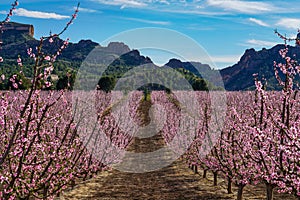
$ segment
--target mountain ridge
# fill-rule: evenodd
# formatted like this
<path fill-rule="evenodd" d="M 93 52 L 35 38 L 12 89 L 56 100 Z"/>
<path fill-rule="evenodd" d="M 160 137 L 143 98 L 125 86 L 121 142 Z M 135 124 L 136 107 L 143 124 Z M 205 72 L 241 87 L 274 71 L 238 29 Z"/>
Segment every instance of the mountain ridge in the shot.
<path fill-rule="evenodd" d="M 220 73 L 223 79 L 226 90 L 250 90 L 254 88 L 253 74 L 258 74 L 260 79 L 263 78 L 267 80 L 269 89 L 273 89 L 278 90 L 280 89 L 275 78 L 274 65 L 274 61 L 278 63 L 284 63 L 284 60 L 279 53 L 280 50 L 286 48 L 284 44 L 278 44 L 269 49 L 264 48 L 258 51 L 252 48 L 251 49 L 247 49 L 243 55 L 237 63 L 229 67 L 220 70 Z M 288 55 L 289 56 L 299 62 L 300 52 L 300 46 L 287 46 L 289 50 Z"/>
<path fill-rule="evenodd" d="M 285 46 L 279 44 L 269 49 L 264 48 L 258 51 L 252 48 L 246 50 L 237 63 L 233 65 L 220 70 L 211 69 L 209 65 L 198 62 L 183 62 L 176 58 L 172 58 L 163 66 L 167 66 L 177 70 L 183 74 L 187 74 L 192 79 L 196 79 L 190 76 L 194 76 L 203 79 L 203 77 L 212 82 L 219 82 L 223 81 L 225 89 L 230 91 L 243 90 L 249 90 L 254 89 L 254 81 L 252 75 L 258 73 L 260 78 L 264 77 L 269 83 L 269 89 L 280 89 L 277 84 L 275 79 L 273 65 L 274 61 L 279 62 L 283 62 L 284 61 L 279 54 L 280 49 L 286 48 Z M 150 57 L 141 55 L 139 51 L 134 49 L 130 49 L 125 43 L 117 41 L 109 43 L 106 47 L 102 46 L 98 43 L 88 39 L 89 40 L 81 40 L 75 44 L 71 42 L 58 59 L 58 69 L 55 69 L 54 73 L 59 75 L 62 79 L 65 70 L 68 69 L 77 70 L 85 59 L 93 49 L 98 48 L 102 51 L 107 53 L 111 52 L 106 56 L 113 56 L 114 60 L 111 64 L 111 66 L 137 66 L 149 63 L 153 63 Z M 4 42 L 0 53 L 4 58 L 12 60 L 20 56 L 24 59 L 25 65 L 27 61 L 29 64 L 27 52 L 27 48 L 33 48 L 39 45 L 39 41 L 30 35 L 14 30 L 7 30 L 2 36 L 3 41 L 8 39 L 8 42 Z M 53 49 L 57 49 L 62 45 L 63 40 L 56 38 L 53 43 L 45 41 L 43 45 L 44 51 L 50 54 L 54 53 Z M 300 47 L 288 46 L 290 55 L 300 55 Z M 216 80 L 221 78 L 216 76 L 216 72 L 220 73 L 222 80 Z M 127 68 L 123 68 L 123 70 L 129 70 L 132 68 L 128 67 Z M 27 74 L 30 74 L 30 69 L 26 69 Z M 110 75 L 115 72 L 112 67 Z M 13 63 L 9 61 L 7 65 L 8 65 Z M 118 72 L 118 77 L 122 74 Z"/>

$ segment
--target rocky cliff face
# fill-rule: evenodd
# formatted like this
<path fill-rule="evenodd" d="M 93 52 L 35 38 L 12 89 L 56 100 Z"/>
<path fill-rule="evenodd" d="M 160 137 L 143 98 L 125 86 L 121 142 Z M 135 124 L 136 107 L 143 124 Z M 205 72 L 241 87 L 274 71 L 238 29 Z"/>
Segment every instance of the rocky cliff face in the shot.
<path fill-rule="evenodd" d="M 118 65 L 131 66 L 138 66 L 150 63 L 152 63 L 151 59 L 148 57 L 142 56 L 138 50 L 133 50 L 128 52 L 124 54 L 123 54 L 111 64 L 114 66 Z"/>
<path fill-rule="evenodd" d="M 0 42 L 4 44 L 2 45 L 7 45 L 16 43 L 20 44 L 28 40 L 29 40 L 33 39 L 34 33 L 34 29 L 33 25 L 23 24 L 12 22 L 8 22 L 10 23 L 5 23 L 2 28 L 3 29 L 3 33 L 0 32 Z"/>
<path fill-rule="evenodd" d="M 269 49 L 264 49 L 257 51 L 253 49 L 249 49 L 245 51 L 244 55 L 243 55 L 238 63 L 230 67 L 221 70 L 220 72 L 223 78 L 226 90 L 242 90 L 253 89 L 254 85 L 253 74 L 259 73 L 259 77 L 265 77 L 268 81 L 269 89 L 279 89 L 275 79 L 273 66 L 275 61 L 284 63 L 284 61 L 278 52 L 286 46 L 282 45 L 277 45 Z M 298 61 L 300 57 L 300 47 L 288 46 L 289 50 L 288 55 L 292 57 Z"/>
<path fill-rule="evenodd" d="M 209 65 L 200 63 L 201 62 L 183 62 L 177 59 L 170 59 L 168 63 L 164 65 L 176 69 L 181 68 L 185 69 L 191 72 L 197 76 L 200 77 L 205 77 L 209 76 L 209 74 L 212 70 Z"/>
<path fill-rule="evenodd" d="M 15 22 L 8 22 L 10 23 L 5 23 L 2 28 L 3 31 L 6 32 L 12 32 L 12 31 L 25 33 L 32 37 L 34 36 L 34 27 L 33 25 L 17 23 Z"/>
<path fill-rule="evenodd" d="M 109 43 L 107 47 L 108 51 L 113 52 L 118 55 L 122 55 L 128 53 L 130 50 L 130 48 L 125 44 L 121 42 L 113 42 Z"/>
<path fill-rule="evenodd" d="M 175 59 L 170 59 L 168 63 L 166 64 L 165 65 L 172 68 L 176 69 L 181 68 L 185 69 L 191 72 L 200 77 L 202 76 L 200 74 L 196 68 L 192 63 L 188 62 L 182 62 L 181 60 Z"/>

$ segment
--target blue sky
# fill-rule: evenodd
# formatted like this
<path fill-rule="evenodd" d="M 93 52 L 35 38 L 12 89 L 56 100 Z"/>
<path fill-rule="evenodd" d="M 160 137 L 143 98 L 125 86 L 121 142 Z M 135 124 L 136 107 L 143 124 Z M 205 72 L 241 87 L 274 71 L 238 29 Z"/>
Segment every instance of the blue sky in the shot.
<path fill-rule="evenodd" d="M 287 1 L 277 0 L 273 1 L 235 0 L 80 0 L 81 6 L 77 19 L 67 32 L 62 37 L 70 37 L 71 41 L 76 42 L 82 39 L 91 39 L 101 44 L 104 41 L 113 36 L 128 30 L 152 27 L 177 31 L 189 37 L 194 40 L 206 50 L 215 64 L 215 68 L 223 68 L 232 65 L 237 62 L 246 49 L 251 48 L 258 50 L 264 47 L 269 48 L 282 41 L 274 34 L 274 28 L 291 37 L 295 37 L 300 26 L 300 3 L 297 1 Z M 47 35 L 50 31 L 55 32 L 61 29 L 68 20 L 78 2 L 71 0 L 66 1 L 20 0 L 18 8 L 11 20 L 35 25 L 35 37 L 38 38 L 43 35 Z M 154 62 L 159 64 L 166 63 L 168 59 L 175 56 L 168 53 L 162 53 L 147 51 L 141 52 L 154 58 Z M 9 8 L 11 1 L 3 0 L 0 4 L 0 17 L 5 18 L 4 14 Z M 190 55 L 196 61 L 200 61 L 197 56 Z M 127 44 L 132 48 L 136 48 L 134 43 Z M 161 38 L 159 42 L 165 42 Z"/>

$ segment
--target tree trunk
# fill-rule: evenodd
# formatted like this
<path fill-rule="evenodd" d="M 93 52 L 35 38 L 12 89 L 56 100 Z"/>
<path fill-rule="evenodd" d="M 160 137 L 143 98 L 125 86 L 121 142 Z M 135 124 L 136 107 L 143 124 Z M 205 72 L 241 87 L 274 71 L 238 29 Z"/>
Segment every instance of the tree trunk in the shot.
<path fill-rule="evenodd" d="M 228 182 L 227 189 L 228 194 L 232 194 L 232 182 L 231 178 L 228 178 Z"/>
<path fill-rule="evenodd" d="M 71 180 L 71 184 L 70 182 L 71 186 L 71 187 L 73 190 L 76 184 L 75 180 Z"/>
<path fill-rule="evenodd" d="M 273 192 L 274 186 L 272 184 L 266 183 L 266 190 L 267 196 L 267 200 L 273 200 Z"/>
<path fill-rule="evenodd" d="M 218 176 L 217 178 L 218 173 L 217 172 L 213 172 L 214 180 L 214 181 L 213 185 L 216 186 L 217 186 L 218 182 L 217 184 L 217 180 Z"/>
<path fill-rule="evenodd" d="M 88 173 L 86 171 L 84 174 L 83 181 L 86 181 L 87 179 Z"/>
<path fill-rule="evenodd" d="M 203 172 L 203 178 L 206 178 L 207 176 L 207 171 L 209 170 L 205 169 Z"/>
<path fill-rule="evenodd" d="M 194 171 L 197 175 L 198 173 L 198 168 L 196 164 L 194 167 Z"/>
<path fill-rule="evenodd" d="M 243 190 L 245 186 L 244 184 L 240 184 L 239 183 L 238 188 L 237 200 L 242 200 L 243 198 Z"/>
<path fill-rule="evenodd" d="M 44 200 L 48 199 L 46 198 L 48 193 L 48 189 L 49 187 L 48 186 L 44 186 L 43 193 L 43 200 Z"/>

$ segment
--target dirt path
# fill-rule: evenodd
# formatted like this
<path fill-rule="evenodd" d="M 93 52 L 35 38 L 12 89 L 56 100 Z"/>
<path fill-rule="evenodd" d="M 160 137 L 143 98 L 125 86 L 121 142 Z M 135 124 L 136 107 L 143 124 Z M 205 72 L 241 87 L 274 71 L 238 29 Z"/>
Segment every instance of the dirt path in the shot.
<path fill-rule="evenodd" d="M 82 183 L 77 186 L 72 190 L 62 195 L 61 199 L 71 200 L 72 199 L 88 199 L 111 200 L 196 200 L 231 200 L 235 199 L 236 188 L 233 187 L 234 194 L 226 194 L 226 183 L 223 179 L 219 179 L 219 186 L 213 186 L 213 178 L 211 173 L 208 173 L 208 175 L 205 179 L 200 176 L 202 172 L 200 170 L 200 174 L 194 174 L 192 170 L 189 169 L 183 161 L 178 160 L 169 166 L 154 172 L 140 173 L 127 173 L 114 170 L 104 172 L 95 178 Z M 161 136 L 157 135 L 147 139 L 136 139 L 130 147 L 128 151 L 142 152 L 146 149 L 153 151 L 163 144 Z M 260 187 L 247 186 L 245 189 L 244 199 L 253 200 L 265 199 L 264 188 Z M 281 195 L 275 194 L 275 200 L 289 200 L 293 199 L 290 195 Z"/>
<path fill-rule="evenodd" d="M 136 200 L 143 199 L 157 199 L 161 200 L 168 199 L 201 199 L 205 200 L 212 199 L 225 199 L 220 187 L 212 188 L 211 189 L 209 181 L 201 180 L 200 176 L 193 173 L 183 162 L 178 160 L 169 166 L 154 172 L 140 173 L 131 173 L 121 172 L 117 170 L 112 170 L 101 174 L 97 177 L 81 184 L 71 191 L 65 194 L 62 199 L 98 199 L 102 200 L 115 199 L 121 200 L 136 199 Z M 152 151 L 157 149 L 164 144 L 161 135 L 157 135 L 147 139 L 136 139 L 129 148 L 128 151 L 135 152 L 146 152 L 146 149 Z M 207 182 L 207 186 L 203 187 L 202 184 Z M 210 187 L 210 191 L 206 190 Z"/>

